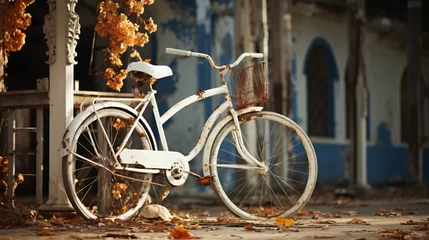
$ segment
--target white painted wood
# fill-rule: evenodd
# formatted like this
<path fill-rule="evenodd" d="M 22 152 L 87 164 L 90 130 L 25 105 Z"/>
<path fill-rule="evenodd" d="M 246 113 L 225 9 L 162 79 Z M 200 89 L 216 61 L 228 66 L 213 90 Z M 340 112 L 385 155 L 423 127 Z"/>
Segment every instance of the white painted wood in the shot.
<path fill-rule="evenodd" d="M 369 187 L 367 180 L 367 129 L 366 123 L 367 113 L 367 93 L 363 81 L 363 71 L 361 70 L 358 77 L 358 83 L 356 87 L 356 93 L 357 111 L 356 120 L 357 134 L 356 138 L 357 142 L 357 161 L 356 184 L 360 187 Z"/>
<path fill-rule="evenodd" d="M 15 143 L 16 139 L 14 129 L 16 127 L 16 123 L 15 119 L 16 113 L 14 109 L 10 109 L 8 113 L 8 141 L 7 145 L 8 157 L 8 198 L 9 202 L 8 203 L 11 208 L 14 208 L 14 187 L 15 168 L 16 156 L 14 152 L 16 147 Z"/>
<path fill-rule="evenodd" d="M 39 205 L 43 204 L 43 159 L 44 155 L 43 150 L 43 133 L 44 129 L 43 118 L 43 108 L 37 108 L 36 113 L 36 145 L 36 200 L 36 204 Z M 37 90 L 44 90 L 44 87 L 47 87 L 47 79 L 37 79 Z"/>
<path fill-rule="evenodd" d="M 59 153 L 61 141 L 64 133 L 73 117 L 73 112 L 74 108 L 73 103 L 74 75 L 74 66 L 68 62 L 66 29 L 68 29 L 69 13 L 67 1 L 61 0 L 56 0 L 55 24 L 56 23 L 55 29 L 56 33 L 55 38 L 55 48 L 56 54 L 54 62 L 50 64 L 49 74 L 50 84 L 49 98 L 50 104 L 50 112 L 49 116 L 50 120 L 49 132 L 50 136 L 49 145 L 49 196 L 47 201 L 44 205 L 40 206 L 39 211 L 46 212 L 64 212 L 73 211 L 65 192 L 62 176 L 62 159 Z"/>

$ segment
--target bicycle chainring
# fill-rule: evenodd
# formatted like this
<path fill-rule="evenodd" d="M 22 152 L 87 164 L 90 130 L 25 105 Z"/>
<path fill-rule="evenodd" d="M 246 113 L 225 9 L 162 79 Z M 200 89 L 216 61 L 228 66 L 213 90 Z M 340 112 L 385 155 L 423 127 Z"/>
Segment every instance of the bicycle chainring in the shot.
<path fill-rule="evenodd" d="M 174 162 L 170 169 L 166 170 L 165 171 L 165 177 L 168 183 L 173 187 L 181 187 L 185 183 L 188 176 L 187 170 L 188 172 L 189 170 L 189 166 L 187 162 L 184 164 L 180 162 L 176 161 L 177 162 Z M 187 172 L 183 172 L 183 170 L 185 171 Z"/>

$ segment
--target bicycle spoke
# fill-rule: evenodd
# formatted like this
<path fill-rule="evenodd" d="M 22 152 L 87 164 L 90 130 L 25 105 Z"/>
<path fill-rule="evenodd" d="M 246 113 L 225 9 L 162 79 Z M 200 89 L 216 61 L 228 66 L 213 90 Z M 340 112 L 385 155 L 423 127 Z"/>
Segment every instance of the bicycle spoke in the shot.
<path fill-rule="evenodd" d="M 278 185 L 279 185 L 283 192 L 287 197 L 292 204 L 293 206 L 294 204 L 291 198 L 290 197 L 279 182 L 278 181 L 276 177 L 274 175 L 274 178 L 276 181 Z M 269 170 L 272 174 L 273 174 L 271 170 Z"/>
<path fill-rule="evenodd" d="M 272 175 L 276 178 L 277 178 L 284 183 L 293 190 L 297 193 L 301 195 L 301 193 L 300 193 L 294 188 L 289 184 L 281 178 L 279 178 L 281 177 L 271 172 Z"/>
<path fill-rule="evenodd" d="M 277 200 L 281 207 L 284 208 L 280 200 L 277 196 L 273 189 L 269 184 L 265 177 L 265 176 L 263 177 L 264 181 L 268 184 L 267 185 L 270 189 L 274 196 Z"/>

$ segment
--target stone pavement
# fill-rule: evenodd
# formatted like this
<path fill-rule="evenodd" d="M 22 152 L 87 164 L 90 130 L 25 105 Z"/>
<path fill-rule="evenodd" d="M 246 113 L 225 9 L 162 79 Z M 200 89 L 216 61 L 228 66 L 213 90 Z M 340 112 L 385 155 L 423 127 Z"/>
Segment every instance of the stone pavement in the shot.
<path fill-rule="evenodd" d="M 194 199 L 181 199 L 179 206 L 173 204 L 174 200 L 167 201 L 165 206 L 178 215 L 190 219 L 187 227 L 190 233 L 203 239 L 429 239 L 429 200 L 424 198 L 407 200 L 406 198 L 377 200 L 338 199 L 327 202 L 320 201 L 320 198 L 315 197 L 316 200 L 306 206 L 298 215 L 294 216 L 295 222 L 291 227 L 281 229 L 273 222 L 268 223 L 258 222 L 228 221 L 217 221 L 220 215 L 228 216 L 226 209 L 209 201 L 204 200 L 198 201 Z M 21 222 L 15 224 L 11 221 L 0 223 L 0 240 L 5 239 L 168 239 L 169 233 L 178 223 L 150 222 L 138 220 L 122 224 L 92 223 L 81 221 L 65 220 L 58 218 L 53 220 L 27 220 L 26 225 Z"/>

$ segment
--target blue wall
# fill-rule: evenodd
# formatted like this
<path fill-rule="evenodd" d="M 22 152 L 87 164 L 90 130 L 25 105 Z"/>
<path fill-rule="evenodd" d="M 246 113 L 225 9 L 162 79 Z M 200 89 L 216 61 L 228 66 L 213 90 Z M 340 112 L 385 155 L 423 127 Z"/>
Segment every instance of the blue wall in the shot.
<path fill-rule="evenodd" d="M 409 182 L 408 147 L 393 146 L 391 142 L 391 135 L 385 123 L 381 123 L 378 127 L 377 136 L 377 145 L 367 147 L 367 180 L 369 185 L 380 185 L 388 183 L 394 183 Z M 318 158 L 319 173 L 318 174 L 318 184 L 323 185 L 334 185 L 344 178 L 345 167 L 344 160 L 348 148 L 348 144 L 339 144 L 313 143 L 315 148 L 316 154 Z M 429 184 L 429 149 L 424 149 L 423 154 L 423 184 Z"/>

